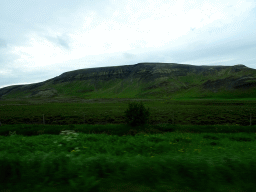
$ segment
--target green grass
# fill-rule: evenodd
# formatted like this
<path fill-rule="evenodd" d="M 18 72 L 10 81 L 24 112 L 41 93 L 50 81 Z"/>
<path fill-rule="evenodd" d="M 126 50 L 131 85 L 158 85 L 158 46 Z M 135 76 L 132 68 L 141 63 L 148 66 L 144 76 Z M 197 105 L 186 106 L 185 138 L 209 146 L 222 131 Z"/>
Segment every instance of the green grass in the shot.
<path fill-rule="evenodd" d="M 129 100 L 121 99 L 115 99 L 111 100 L 107 99 L 99 99 L 92 101 L 87 101 L 68 103 L 68 99 L 60 101 L 64 103 L 48 103 L 48 100 L 19 101 L 19 100 L 0 101 L 0 120 L 2 124 L 42 124 L 44 114 L 45 124 L 58 125 L 81 124 L 105 124 L 109 123 L 114 124 L 125 124 L 124 112 L 128 105 Z M 254 105 L 255 104 L 254 100 L 234 100 L 204 99 L 199 100 L 193 99 L 188 99 L 184 100 L 180 99 L 164 99 L 162 100 L 144 100 L 145 107 L 149 107 L 151 114 L 149 124 L 167 123 L 185 125 L 214 125 L 237 124 L 245 126 L 250 125 L 250 115 L 251 113 L 252 124 L 255 124 L 256 112 Z"/>
<path fill-rule="evenodd" d="M 84 191 L 213 191 L 252 191 L 256 189 L 255 181 L 256 129 L 253 117 L 250 125 L 250 112 L 255 117 L 254 101 L 201 100 L 151 101 L 145 101 L 145 106 L 152 109 L 150 123 L 142 128 L 132 128 L 125 126 L 122 114 L 128 105 L 126 101 L 118 100 L 111 101 L 101 100 L 95 103 L 55 103 L 27 105 L 5 105 L 9 102 L 0 103 L 6 106 L 0 106 L 0 120 L 3 125 L 0 129 L 0 160 L 1 168 L 0 191 Z M 36 115 L 45 114 L 46 125 L 33 124 L 25 124 L 26 121 L 31 123 L 36 122 Z M 91 125 L 85 124 L 78 114 L 87 111 L 91 118 Z M 75 130 L 75 134 L 59 135 L 62 130 Z M 172 123 L 172 111 L 176 111 L 173 125 Z M 17 135 L 3 136 L 16 131 Z M 13 104 L 18 101 L 8 101 Z M 104 122 L 104 126 L 98 124 Z M 111 119 L 111 123 L 107 122 Z"/>
<path fill-rule="evenodd" d="M 256 135 L 251 133 L 234 133 L 230 134 L 226 133 L 200 133 L 202 134 L 174 132 L 173 133 L 157 134 L 144 134 L 120 136 L 101 134 L 87 134 L 79 133 L 72 136 L 52 135 L 40 135 L 27 137 L 18 135 L 7 137 L 0 137 L 1 165 L 6 165 L 2 167 L 1 173 L 6 173 L 1 177 L 2 184 L 6 184 L 7 174 L 16 169 L 16 174 L 12 174 L 13 180 L 11 181 L 20 183 L 20 189 L 32 187 L 36 183 L 41 186 L 51 187 L 51 185 L 55 184 L 60 187 L 64 185 L 72 191 L 88 189 L 93 186 L 93 181 L 95 181 L 99 191 L 103 191 L 107 184 L 118 184 L 109 191 L 113 191 L 119 186 L 129 182 L 131 186 L 137 186 L 135 191 L 149 186 L 151 191 L 158 191 L 161 187 L 170 188 L 175 185 L 176 189 L 184 189 L 207 191 L 218 191 L 224 187 L 235 188 L 243 190 L 248 189 L 250 183 L 254 183 L 254 172 L 256 169 L 253 165 L 255 161 L 256 149 L 255 145 Z M 73 181 L 77 186 L 72 187 L 68 185 L 69 181 Z M 5 189 L 13 189 L 12 185 L 5 185 Z M 10 167 L 6 166 L 10 162 L 14 163 Z M 94 187 L 91 191 L 98 191 Z M 66 137 L 72 138 L 69 141 Z M 85 182 L 90 178 L 90 182 Z M 244 186 L 247 181 L 248 185 Z"/>
<path fill-rule="evenodd" d="M 239 98 L 243 99 L 252 98 L 256 98 L 256 89 L 252 87 L 241 90 L 236 88 L 230 90 L 223 83 L 223 87 L 219 87 L 217 80 L 223 80 L 231 77 L 237 79 L 248 76 L 255 76 L 256 71 L 249 68 L 245 68 L 241 71 L 233 72 L 232 67 L 225 68 L 219 71 L 217 70 L 213 73 L 210 71 L 206 72 L 209 74 L 195 73 L 193 70 L 188 72 L 185 76 L 172 73 L 171 77 L 165 74 L 175 72 L 178 69 L 172 68 L 161 67 L 157 69 L 151 69 L 154 74 L 163 73 L 163 76 L 158 78 L 152 77 L 151 81 L 148 79 L 146 74 L 141 73 L 142 77 L 135 76 L 131 79 L 129 78 L 119 79 L 118 77 L 114 79 L 102 80 L 107 71 L 98 72 L 97 81 L 91 76 L 92 74 L 83 75 L 84 70 L 74 71 L 69 72 L 65 75 L 61 77 L 65 82 L 57 81 L 57 82 L 52 79 L 42 83 L 39 87 L 32 89 L 28 89 L 28 91 L 20 91 L 24 89 L 14 89 L 1 97 L 4 98 L 12 98 L 12 99 L 24 97 L 24 98 L 29 97 L 30 99 L 31 94 L 36 94 L 32 98 L 40 98 L 36 93 L 46 90 L 56 90 L 58 95 L 54 96 L 48 92 L 50 99 L 66 98 L 68 100 L 72 97 L 86 99 L 90 99 L 95 98 L 99 99 L 104 98 L 129 98 L 127 99 L 136 98 L 154 99 L 158 98 L 171 99 L 203 98 L 214 99 L 235 99 Z M 205 87 L 206 84 L 212 84 L 207 81 L 213 82 L 217 81 L 216 92 Z M 65 79 L 67 75 L 71 77 L 75 75 L 75 79 Z M 252 83 L 253 80 L 246 79 L 248 84 Z M 86 80 L 80 77 L 82 76 L 87 76 Z M 211 85 L 209 86 L 212 88 L 215 86 Z"/>

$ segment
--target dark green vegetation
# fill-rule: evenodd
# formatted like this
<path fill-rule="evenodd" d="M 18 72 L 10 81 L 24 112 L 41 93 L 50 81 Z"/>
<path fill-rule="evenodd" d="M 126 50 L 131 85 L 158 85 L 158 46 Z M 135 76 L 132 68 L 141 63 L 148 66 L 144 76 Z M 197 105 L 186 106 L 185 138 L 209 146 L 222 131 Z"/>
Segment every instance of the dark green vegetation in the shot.
<path fill-rule="evenodd" d="M 70 99 L 70 97 L 85 99 L 118 98 L 124 98 L 129 99 L 133 98 L 154 99 L 161 98 L 159 99 L 198 98 L 222 98 L 226 99 L 249 98 L 256 98 L 256 70 L 247 67 L 243 65 L 225 66 L 196 66 L 184 64 L 168 63 L 140 63 L 135 65 L 131 65 L 85 69 L 76 70 L 64 73 L 56 77 L 43 82 L 26 85 L 16 85 L 7 87 L 0 89 L 0 99 L 17 98 L 40 98 L 63 99 Z"/>
<path fill-rule="evenodd" d="M 155 64 L 139 64 L 134 66 L 116 67 L 117 70 L 93 69 L 86 75 L 86 70 L 81 70 L 65 73 L 58 77 L 40 84 L 8 87 L 0 90 L 0 121 L 2 125 L 0 129 L 0 191 L 63 191 L 147 191 L 151 192 L 166 191 L 237 191 L 255 191 L 256 120 L 254 77 L 254 71 L 241 65 L 229 67 L 201 67 L 171 64 L 177 68 L 168 69 L 168 64 L 162 64 L 160 68 Z M 147 124 L 135 127 L 127 125 L 125 119 L 125 112 L 131 100 L 142 101 L 149 110 L 150 114 Z M 23 94 L 28 99 L 20 99 Z M 159 73 L 163 68 L 165 72 Z M 86 88 L 86 83 L 91 86 Z"/>
<path fill-rule="evenodd" d="M 150 111 L 149 123 L 144 126 L 136 127 L 130 127 L 124 124 L 124 112 L 128 106 L 128 100 L 117 99 L 109 100 L 102 99 L 97 101 L 70 103 L 45 103 L 41 100 L 19 101 L 1 101 L 0 114 L 2 125 L 0 129 L 0 160 L 2 165 L 0 190 L 21 191 L 125 191 L 229 191 L 255 191 L 255 156 L 256 148 L 255 104 L 255 100 L 148 100 L 142 101 Z M 61 136 L 60 132 L 66 130 L 75 130 L 74 135 Z M 174 112 L 174 124 L 172 124 L 172 112 Z M 43 124 L 42 113 L 45 118 L 45 125 Z M 250 113 L 252 118 L 250 127 Z M 16 135 L 12 135 L 16 131 Z"/>
<path fill-rule="evenodd" d="M 43 124 L 43 116 L 45 124 L 57 125 L 84 124 L 97 124 L 101 125 L 110 124 L 125 124 L 124 110 L 128 108 L 129 99 L 108 99 L 86 100 L 77 100 L 72 102 L 71 98 L 69 104 L 63 100 L 58 101 L 52 101 L 49 99 L 42 99 L 40 100 L 26 100 L 0 101 L 0 122 L 3 124 Z M 207 99 L 195 100 L 197 99 L 185 100 L 172 99 L 146 100 L 134 100 L 137 101 L 142 101 L 150 110 L 149 124 L 154 125 L 154 124 L 165 123 L 181 125 L 217 125 L 236 124 L 246 126 L 250 125 L 250 113 L 251 115 L 251 124 L 256 125 L 256 113 L 255 106 L 256 100 L 247 98 L 247 100 L 227 100 L 213 99 L 211 100 Z"/>

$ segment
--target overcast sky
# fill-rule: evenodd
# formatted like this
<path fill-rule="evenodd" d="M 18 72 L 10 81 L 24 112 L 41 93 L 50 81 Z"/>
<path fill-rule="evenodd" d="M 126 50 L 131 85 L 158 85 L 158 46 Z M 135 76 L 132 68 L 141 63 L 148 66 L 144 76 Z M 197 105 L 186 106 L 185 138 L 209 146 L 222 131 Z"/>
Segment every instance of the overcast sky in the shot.
<path fill-rule="evenodd" d="M 12 85 L 37 83 L 53 78 L 65 72 L 79 69 L 112 66 L 131 65 L 143 62 L 162 62 L 197 65 L 225 65 L 230 66 L 238 64 L 243 64 L 250 68 L 256 69 L 256 0 L 250 0 L 0 0 L 0 88 Z"/>

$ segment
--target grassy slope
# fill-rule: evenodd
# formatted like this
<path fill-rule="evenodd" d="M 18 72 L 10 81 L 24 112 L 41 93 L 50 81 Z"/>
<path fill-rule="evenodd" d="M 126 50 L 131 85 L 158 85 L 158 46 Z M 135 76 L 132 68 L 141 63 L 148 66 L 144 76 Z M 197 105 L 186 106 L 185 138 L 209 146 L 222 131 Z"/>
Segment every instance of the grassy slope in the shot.
<path fill-rule="evenodd" d="M 51 88 L 57 90 L 59 97 L 64 98 L 74 97 L 86 99 L 103 98 L 133 98 L 154 99 L 158 98 L 166 99 L 171 98 L 175 99 L 210 98 L 236 99 L 245 98 L 256 98 L 256 89 L 247 89 L 243 91 L 239 90 L 235 91 L 228 91 L 223 88 L 215 93 L 202 88 L 201 85 L 209 80 L 214 81 L 214 80 L 223 79 L 230 77 L 241 77 L 249 75 L 256 75 L 256 70 L 254 71 L 249 68 L 246 68 L 239 72 L 233 73 L 230 67 L 213 73 L 208 72 L 207 76 L 190 72 L 185 76 L 176 77 L 171 74 L 170 78 L 166 77 L 159 78 L 153 83 L 143 82 L 138 79 L 120 80 L 120 79 L 108 81 L 97 81 L 96 87 L 92 81 L 93 80 L 85 81 L 75 81 L 56 84 L 52 84 L 49 80 L 41 86 L 39 90 L 43 90 Z M 30 92 L 24 93 L 17 92 L 7 96 L 10 98 L 15 98 L 29 96 Z M 43 95 L 51 94 L 51 91 L 45 91 Z M 149 87 L 154 85 L 154 89 L 149 89 Z M 159 69 L 157 72 L 161 73 L 164 72 Z M 166 83 L 163 85 L 160 83 Z M 190 89 L 186 88 L 190 87 Z"/>
<path fill-rule="evenodd" d="M 184 94 L 179 93 L 181 94 L 179 95 L 184 97 L 182 98 L 175 97 L 178 98 L 175 100 L 179 101 L 183 101 L 187 100 L 194 101 L 196 103 L 200 103 L 200 100 L 197 100 L 191 96 L 191 95 L 195 96 L 192 94 L 196 92 L 191 92 L 190 94 L 186 95 L 183 93 Z M 214 100 L 218 100 L 218 102 L 228 103 L 233 101 L 229 99 L 230 100 L 224 100 L 217 97 L 218 98 L 213 98 Z M 234 101 L 237 100 L 239 101 L 240 100 L 244 102 L 246 102 L 243 100 L 253 100 L 255 99 L 245 98 L 247 99 L 243 98 L 239 98 L 239 97 L 235 99 L 234 100 Z M 96 95 L 92 95 L 93 97 L 91 98 L 104 98 L 99 96 L 100 95 L 94 94 Z M 64 91 L 66 91 L 69 89 L 67 88 L 63 88 Z M 34 110 L 38 110 L 39 109 L 35 106 Z M 79 95 L 74 95 L 76 94 L 72 95 L 73 96 L 79 97 L 77 96 Z M 73 87 L 77 87 L 80 85 L 77 85 Z M 49 104 L 49 107 L 53 105 L 51 104 Z M 232 98 L 231 94 L 230 97 L 227 98 Z M 131 89 L 131 93 L 133 90 L 134 89 Z M 175 188 L 178 189 L 178 188 L 179 187 Z M 108 97 L 111 98 L 113 97 Z M 64 103 L 63 106 L 65 105 Z M 106 96 L 105 94 L 104 96 Z M 125 98 L 127 98 L 126 96 Z M 158 104 L 157 106 L 159 106 Z"/>

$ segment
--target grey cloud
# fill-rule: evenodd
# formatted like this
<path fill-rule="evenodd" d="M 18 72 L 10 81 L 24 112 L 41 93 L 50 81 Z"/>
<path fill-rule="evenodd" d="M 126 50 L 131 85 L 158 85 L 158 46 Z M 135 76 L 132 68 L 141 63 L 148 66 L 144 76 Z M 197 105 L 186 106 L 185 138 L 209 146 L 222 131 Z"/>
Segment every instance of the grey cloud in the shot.
<path fill-rule="evenodd" d="M 68 38 L 64 35 L 63 36 L 59 36 L 55 37 L 45 36 L 46 40 L 47 39 L 58 46 L 60 46 L 66 49 L 70 49 L 70 47 L 68 43 L 69 42 Z"/>
<path fill-rule="evenodd" d="M 7 44 L 5 40 L 0 38 L 0 48 L 6 48 L 7 46 Z"/>
<path fill-rule="evenodd" d="M 133 54 L 127 53 L 123 53 L 123 56 L 127 59 L 131 59 L 135 57 L 137 57 Z"/>
<path fill-rule="evenodd" d="M 67 49 L 69 49 L 70 48 L 67 41 L 62 38 L 58 37 L 58 43 L 63 47 Z"/>

